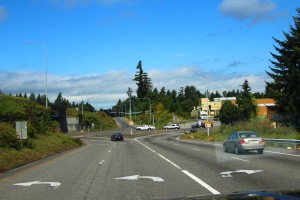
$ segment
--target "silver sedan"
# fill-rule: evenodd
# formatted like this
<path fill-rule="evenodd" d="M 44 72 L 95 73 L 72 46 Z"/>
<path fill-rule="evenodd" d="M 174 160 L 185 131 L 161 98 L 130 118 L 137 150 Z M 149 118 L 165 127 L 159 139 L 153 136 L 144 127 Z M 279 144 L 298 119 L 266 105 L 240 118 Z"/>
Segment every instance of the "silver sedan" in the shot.
<path fill-rule="evenodd" d="M 223 144 L 223 148 L 224 152 L 233 151 L 237 154 L 238 154 L 244 151 L 257 150 L 259 154 L 263 154 L 265 143 L 264 139 L 259 136 L 256 132 L 252 131 L 238 131 L 240 132 L 235 132 L 231 134 L 229 138 L 227 138 L 225 142 Z"/>

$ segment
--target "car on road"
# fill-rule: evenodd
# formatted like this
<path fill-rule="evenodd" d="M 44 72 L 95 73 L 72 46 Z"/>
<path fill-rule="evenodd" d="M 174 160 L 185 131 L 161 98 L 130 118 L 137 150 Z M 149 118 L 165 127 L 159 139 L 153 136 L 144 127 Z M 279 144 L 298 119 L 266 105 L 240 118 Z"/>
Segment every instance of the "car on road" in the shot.
<path fill-rule="evenodd" d="M 180 128 L 179 124 L 170 124 L 166 126 L 164 126 L 164 129 L 167 129 L 165 130 L 170 129 L 177 129 L 175 130 L 179 129 L 180 129 Z"/>
<path fill-rule="evenodd" d="M 111 141 L 123 141 L 124 138 L 122 133 L 114 133 L 111 137 Z"/>
<path fill-rule="evenodd" d="M 200 121 L 196 123 L 191 126 L 193 128 L 205 128 L 205 124 L 202 122 Z"/>
<path fill-rule="evenodd" d="M 259 154 L 263 154 L 263 153 L 265 146 L 265 142 L 263 138 L 259 136 L 260 135 L 253 131 L 237 131 L 239 132 L 234 132 L 225 140 L 223 144 L 223 148 L 224 152 L 232 151 L 236 154 L 238 154 L 247 151 L 257 150 Z"/>
<path fill-rule="evenodd" d="M 192 123 L 191 128 L 196 129 L 197 128 L 201 128 L 201 124 L 197 123 L 194 124 L 193 125 Z"/>
<path fill-rule="evenodd" d="M 186 130 L 185 129 L 184 133 L 187 134 L 198 132 L 199 131 L 195 128 L 191 128 Z"/>
<path fill-rule="evenodd" d="M 196 122 L 198 123 L 192 125 L 191 127 L 194 128 L 206 128 L 205 125 L 206 120 L 205 122 L 198 121 L 200 122 Z M 213 127 L 213 123 L 211 121 L 210 123 L 211 127 Z"/>
<path fill-rule="evenodd" d="M 141 131 L 148 131 L 155 130 L 155 127 L 150 125 L 144 125 L 136 127 L 136 130 Z"/>

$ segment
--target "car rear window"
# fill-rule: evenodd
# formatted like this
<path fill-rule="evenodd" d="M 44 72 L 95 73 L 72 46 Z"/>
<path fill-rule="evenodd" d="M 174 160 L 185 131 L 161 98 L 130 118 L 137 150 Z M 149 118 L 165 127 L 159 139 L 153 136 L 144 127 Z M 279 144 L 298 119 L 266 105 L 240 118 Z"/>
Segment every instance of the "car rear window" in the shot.
<path fill-rule="evenodd" d="M 257 133 L 253 132 L 242 132 L 244 133 L 239 133 L 240 138 L 256 138 L 260 137 Z"/>

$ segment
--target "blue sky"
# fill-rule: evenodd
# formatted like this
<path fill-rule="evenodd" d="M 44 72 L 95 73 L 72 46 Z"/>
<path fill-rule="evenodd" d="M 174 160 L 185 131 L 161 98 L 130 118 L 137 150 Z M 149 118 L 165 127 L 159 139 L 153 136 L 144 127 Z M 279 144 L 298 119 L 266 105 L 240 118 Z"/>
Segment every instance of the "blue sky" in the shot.
<path fill-rule="evenodd" d="M 45 94 L 45 68 L 44 50 L 42 46 L 33 44 L 23 44 L 27 42 L 35 42 L 42 43 L 47 49 L 48 83 L 48 92 L 50 101 L 54 101 L 60 91 L 69 101 L 87 101 L 97 108 L 109 108 L 117 103 L 118 99 L 123 100 L 127 98 L 126 92 L 129 86 L 135 91 L 137 86 L 132 80 L 136 71 L 136 64 L 141 60 L 145 71 L 152 80 L 154 86 L 159 90 L 164 86 L 166 89 L 179 91 L 180 87 L 194 85 L 203 93 L 206 89 L 221 92 L 225 90 L 239 89 L 244 80 L 248 80 L 253 92 L 263 92 L 265 88 L 265 82 L 271 79 L 264 73 L 270 65 L 270 52 L 275 53 L 273 37 L 283 40 L 283 31 L 289 31 L 289 26 L 294 24 L 292 16 L 296 16 L 296 9 L 299 4 L 299 0 L 21 0 L 0 0 L 0 88 L 3 93 L 36 93 Z M 183 66 L 188 66 L 205 75 L 205 79 Z"/>

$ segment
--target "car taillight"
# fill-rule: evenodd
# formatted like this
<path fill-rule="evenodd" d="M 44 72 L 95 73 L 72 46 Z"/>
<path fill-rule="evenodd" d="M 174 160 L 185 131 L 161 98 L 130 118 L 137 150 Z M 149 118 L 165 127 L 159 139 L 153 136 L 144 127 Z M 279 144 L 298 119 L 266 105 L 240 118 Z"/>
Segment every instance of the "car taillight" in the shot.
<path fill-rule="evenodd" d="M 262 138 L 261 142 L 264 143 L 266 141 Z"/>
<path fill-rule="evenodd" d="M 239 141 L 243 144 L 246 143 L 244 139 L 242 139 Z"/>

